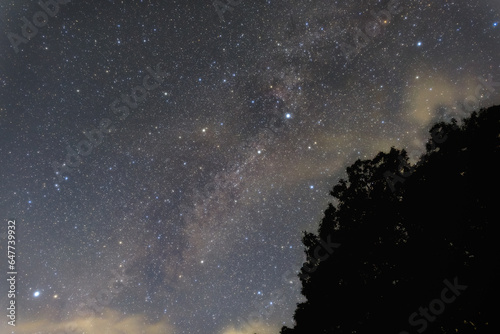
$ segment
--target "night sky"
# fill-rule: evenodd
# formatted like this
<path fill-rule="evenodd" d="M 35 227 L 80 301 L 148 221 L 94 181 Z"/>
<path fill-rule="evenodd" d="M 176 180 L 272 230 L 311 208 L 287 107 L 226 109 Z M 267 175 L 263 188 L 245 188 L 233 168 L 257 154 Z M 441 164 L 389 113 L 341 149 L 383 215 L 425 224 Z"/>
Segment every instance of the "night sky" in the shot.
<path fill-rule="evenodd" d="M 352 1 L 196 0 L 170 1 L 135 0 L 65 1 L 45 6 L 46 14 L 36 0 L 0 0 L 0 173 L 2 182 L 0 191 L 2 275 L 7 275 L 7 219 L 16 219 L 17 264 L 16 327 L 9 326 L 3 313 L 0 333 L 50 333 L 277 334 L 282 325 L 293 326 L 292 314 L 301 298 L 299 279 L 295 276 L 304 261 L 302 230 L 315 231 L 331 197 L 327 194 L 356 159 L 369 159 L 393 146 L 407 149 L 413 159 L 423 152 L 430 127 L 436 121 L 463 117 L 474 109 L 500 104 L 500 4 L 499 0 L 469 1 Z M 8 285 L 2 278 L 0 303 L 6 314 Z"/>

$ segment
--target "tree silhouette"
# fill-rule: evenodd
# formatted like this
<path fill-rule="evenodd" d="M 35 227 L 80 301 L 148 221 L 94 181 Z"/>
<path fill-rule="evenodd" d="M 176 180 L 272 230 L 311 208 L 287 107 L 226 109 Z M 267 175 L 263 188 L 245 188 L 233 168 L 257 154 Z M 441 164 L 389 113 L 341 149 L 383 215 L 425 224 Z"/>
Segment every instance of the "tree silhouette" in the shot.
<path fill-rule="evenodd" d="M 490 332 L 498 315 L 498 289 L 496 285 L 500 277 L 499 258 L 494 239 L 498 218 L 493 209 L 498 202 L 500 129 L 500 106 L 473 113 L 458 126 L 455 120 L 450 123 L 437 123 L 430 130 L 431 138 L 426 146 L 426 151 L 415 166 L 410 165 L 406 151 L 393 148 L 387 153 L 380 152 L 371 160 L 358 160 L 347 169 L 347 180 L 341 179 L 330 193 L 339 203 L 335 206 L 330 204 L 326 210 L 317 234 L 304 232 L 303 240 L 307 259 L 299 275 L 306 301 L 298 304 L 294 315 L 295 327 L 282 327 L 281 334 L 324 333 L 420 333 L 426 330 L 430 333 L 467 333 Z M 444 280 L 468 286 L 451 303 L 442 303 L 445 309 L 437 311 L 435 299 L 451 297 L 449 288 L 443 297 Z M 421 307 L 428 308 L 432 302 L 437 315 L 429 314 L 429 319 L 419 313 L 413 320 L 422 319 L 418 325 L 409 322 L 409 317 Z M 332 255 L 318 258 L 318 248 L 326 243 L 333 242 L 341 244 Z"/>

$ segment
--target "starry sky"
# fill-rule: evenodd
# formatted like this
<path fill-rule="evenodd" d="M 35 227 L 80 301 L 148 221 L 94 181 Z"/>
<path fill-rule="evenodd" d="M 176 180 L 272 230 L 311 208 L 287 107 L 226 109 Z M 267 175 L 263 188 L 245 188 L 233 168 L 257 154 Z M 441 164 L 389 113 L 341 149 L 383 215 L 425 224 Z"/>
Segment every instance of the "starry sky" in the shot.
<path fill-rule="evenodd" d="M 413 160 L 423 151 L 430 127 L 436 121 L 463 117 L 475 108 L 500 104 L 500 25 L 500 2 L 496 0 L 471 1 L 451 0 L 368 1 L 182 0 L 118 0 L 60 1 L 42 8 L 37 1 L 0 0 L 0 171 L 1 179 L 0 204 L 1 220 L 17 219 L 17 324 L 15 329 L 2 320 L 0 333 L 69 333 L 258 334 L 278 333 L 282 325 L 292 326 L 296 302 L 302 301 L 297 273 L 305 259 L 301 242 L 302 230 L 315 231 L 330 198 L 328 192 L 356 159 L 369 159 L 391 147 L 407 148 Z M 7 306 L 6 281 L 2 281 L 0 303 Z M 3 223 L 0 248 L 5 252 L 7 229 Z M 7 258 L 0 267 L 7 273 Z"/>

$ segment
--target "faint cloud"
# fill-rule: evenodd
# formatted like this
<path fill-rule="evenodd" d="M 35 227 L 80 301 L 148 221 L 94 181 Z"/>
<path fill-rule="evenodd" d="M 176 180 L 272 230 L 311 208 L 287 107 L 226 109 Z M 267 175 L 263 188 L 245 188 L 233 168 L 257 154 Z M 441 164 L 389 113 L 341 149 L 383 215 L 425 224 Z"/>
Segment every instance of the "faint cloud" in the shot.
<path fill-rule="evenodd" d="M 93 316 L 87 317 L 78 317 L 68 321 L 60 322 L 52 320 L 40 319 L 32 321 L 25 321 L 16 325 L 15 330 L 16 334 L 79 334 L 83 333 L 88 334 L 100 334 L 104 333 L 109 334 L 172 334 L 176 331 L 173 326 L 163 319 L 155 323 L 149 323 L 144 315 L 129 315 L 125 316 L 121 313 L 108 308 L 104 310 L 102 317 Z M 6 333 L 9 328 L 0 327 L 0 332 Z"/>
<path fill-rule="evenodd" d="M 252 334 L 256 333 L 263 334 L 275 334 L 279 332 L 280 328 L 274 326 L 270 326 L 265 324 L 261 322 L 254 322 L 246 325 L 240 328 L 237 328 L 233 326 L 228 327 L 222 330 L 219 334 Z"/>

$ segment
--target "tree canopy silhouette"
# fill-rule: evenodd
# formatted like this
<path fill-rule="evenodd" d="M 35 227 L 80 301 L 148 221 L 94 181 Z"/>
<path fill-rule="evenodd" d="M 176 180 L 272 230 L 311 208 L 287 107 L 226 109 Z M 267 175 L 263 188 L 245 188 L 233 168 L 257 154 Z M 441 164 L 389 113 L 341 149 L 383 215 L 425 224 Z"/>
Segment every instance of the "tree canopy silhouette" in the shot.
<path fill-rule="evenodd" d="M 426 151 L 415 165 L 410 164 L 405 150 L 391 149 L 389 153 L 380 152 L 371 160 L 358 160 L 347 169 L 347 180 L 341 179 L 330 193 L 339 203 L 335 206 L 330 203 L 316 233 L 304 233 L 303 241 L 307 258 L 299 275 L 306 301 L 298 304 L 294 316 L 294 328 L 283 327 L 280 334 L 349 333 L 422 333 L 474 333 L 490 331 L 498 315 L 499 293 L 496 285 L 500 277 L 500 262 L 494 239 L 498 220 L 494 206 L 498 205 L 500 128 L 500 105 L 474 113 L 459 125 L 453 119 L 451 123 L 437 123 L 430 130 L 431 137 L 426 146 Z M 333 242 L 341 245 L 331 255 L 318 258 L 316 249 L 326 243 Z M 447 286 L 443 281 L 468 287 L 453 298 L 453 289 L 444 290 Z M 428 308 L 432 302 L 435 313 L 422 314 L 422 308 Z M 433 302 L 442 299 L 450 302 Z M 437 309 L 442 304 L 445 309 Z"/>

